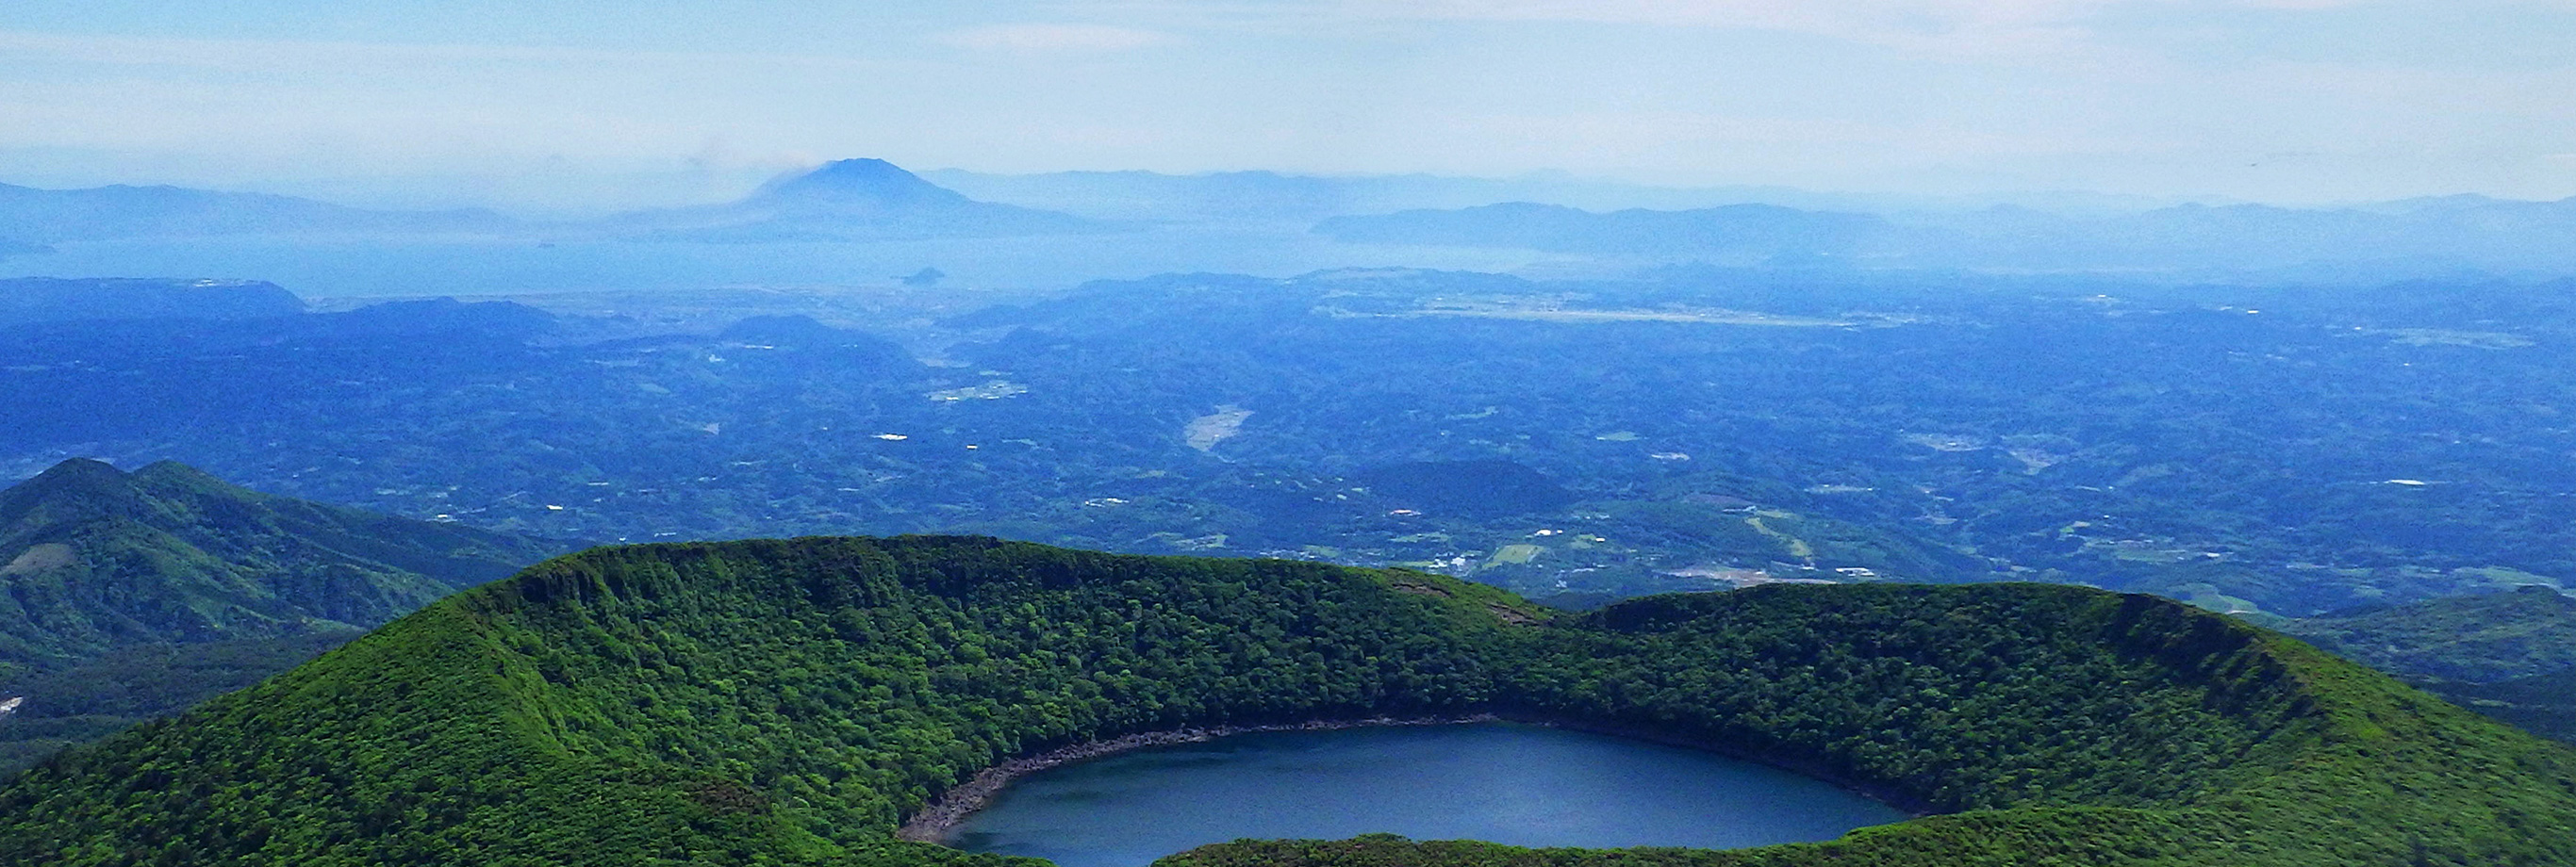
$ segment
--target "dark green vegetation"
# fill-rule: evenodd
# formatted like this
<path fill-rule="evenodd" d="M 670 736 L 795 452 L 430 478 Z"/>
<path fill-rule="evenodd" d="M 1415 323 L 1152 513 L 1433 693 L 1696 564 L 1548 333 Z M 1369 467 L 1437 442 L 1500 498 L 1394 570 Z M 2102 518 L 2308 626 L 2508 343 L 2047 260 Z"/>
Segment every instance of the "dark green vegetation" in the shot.
<path fill-rule="evenodd" d="M 2576 667 L 2558 672 L 2491 683 L 2440 682 L 2425 684 L 2424 689 L 2462 706 L 2521 727 L 2530 732 L 2576 745 Z"/>
<path fill-rule="evenodd" d="M 26 697 L 17 711 L 0 720 L 0 767 L 11 767 L 66 743 L 92 738 L 140 718 L 169 713 L 299 664 L 327 647 L 467 586 L 494 580 L 564 547 L 559 544 L 276 497 L 243 490 L 179 463 L 157 462 L 128 474 L 102 462 L 75 458 L 0 493 L 0 698 Z"/>
<path fill-rule="evenodd" d="M 2566 286 L 2427 284 L 2375 290 L 2162 289 L 2104 282 L 1675 269 L 1628 282 L 1542 282 L 1454 272 L 1337 272 L 1284 280 L 1199 275 L 1097 285 L 1041 302 L 967 310 L 991 298 L 956 292 L 547 298 L 558 316 L 515 305 L 412 303 L 237 323 L 120 322 L 18 326 L 0 340 L 0 398 L 25 422 L 0 429 L 0 455 L 29 473 L 68 452 L 186 459 L 266 491 L 533 534 L 638 541 L 820 533 L 971 532 L 1138 553 L 1245 554 L 1425 568 L 1538 595 L 1704 589 L 1747 578 L 2071 581 L 2290 616 L 2576 578 L 2576 523 L 2559 519 L 2576 485 L 2576 430 L 2565 423 L 2576 334 Z M 727 331 L 750 310 L 809 316 L 866 331 L 781 319 Z"/>
<path fill-rule="evenodd" d="M 2283 623 L 2276 627 L 2343 656 L 2404 677 L 2486 683 L 2576 670 L 2576 600 L 2545 586 L 2527 586 L 2513 591 L 2488 593 L 2342 611 Z"/>
<path fill-rule="evenodd" d="M 0 493 L 0 553 L 12 558 L 0 570 L 0 662 L 9 672 L 58 668 L 127 645 L 272 637 L 379 625 L 463 587 L 498 579 L 562 546 L 458 526 L 403 519 L 255 493 L 175 462 L 156 463 L 128 474 L 100 461 L 69 460 Z"/>
<path fill-rule="evenodd" d="M 244 688 L 303 663 L 363 633 L 354 629 L 319 629 L 308 634 L 185 644 L 160 643 L 125 646 L 66 668 L 18 677 L 8 684 L 7 696 L 24 696 L 28 701 L 0 720 L 0 772 L 20 770 L 68 746 L 94 741 L 147 719 L 175 714 L 222 693 Z"/>
<path fill-rule="evenodd" d="M 1644 850 L 1612 854 L 1399 844 L 1241 844 L 1194 852 L 1181 863 L 2171 864 L 2576 863 L 2576 754 L 2474 716 L 2293 641 L 2157 598 L 2033 584 L 1790 586 L 1632 601 L 1589 614 L 1552 616 L 1500 591 L 1431 575 L 1292 562 L 1129 557 L 955 537 L 770 541 L 594 549 L 439 602 L 283 676 L 57 758 L 0 788 L 0 862 L 66 864 L 858 864 L 995 862 L 887 836 L 924 799 L 1001 758 L 1100 737 L 1194 724 L 1479 711 L 1626 728 L 1741 749 L 1869 784 L 1950 814 L 1861 832 L 1838 842 L 1726 853 Z"/>
<path fill-rule="evenodd" d="M 2339 654 L 2393 674 L 2435 695 L 2546 737 L 2576 743 L 2576 601 L 2547 587 L 2527 586 L 2516 590 L 2369 607 L 2277 623 L 2276 627 Z"/>

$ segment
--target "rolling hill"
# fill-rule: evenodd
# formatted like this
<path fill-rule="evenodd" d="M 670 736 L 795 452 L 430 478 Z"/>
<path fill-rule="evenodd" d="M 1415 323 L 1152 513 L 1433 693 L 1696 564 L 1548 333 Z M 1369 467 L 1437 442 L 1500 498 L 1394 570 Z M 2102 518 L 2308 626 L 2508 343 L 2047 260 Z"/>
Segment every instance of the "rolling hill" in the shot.
<path fill-rule="evenodd" d="M 443 600 L 276 679 L 55 759 L 0 786 L 0 862 L 64 864 L 1002 864 L 1006 860 L 893 839 L 898 822 L 940 792 L 1009 757 L 1106 737 L 1202 724 L 1479 711 L 1680 738 L 1844 779 L 1933 815 L 1832 841 L 1727 852 L 1527 850 L 1467 843 L 1247 841 L 1192 851 L 1165 864 L 1876 864 L 2186 864 L 2567 863 L 2576 858 L 2576 754 L 2465 712 L 2287 638 L 2159 598 L 2031 584 L 1790 586 L 1635 600 L 1581 616 L 1555 615 L 1494 589 L 1425 574 L 1295 562 L 1116 556 L 973 538 L 907 536 L 595 548 Z"/>
<path fill-rule="evenodd" d="M 125 645 L 271 637 L 313 630 L 375 626 L 461 588 L 507 576 L 517 567 L 561 548 L 551 543 L 259 494 L 174 462 L 156 463 L 128 474 L 102 462 L 74 458 L 0 493 L 0 547 L 10 558 L 0 571 L 7 593 L 0 600 L 0 663 L 27 670 L 60 667 Z"/>

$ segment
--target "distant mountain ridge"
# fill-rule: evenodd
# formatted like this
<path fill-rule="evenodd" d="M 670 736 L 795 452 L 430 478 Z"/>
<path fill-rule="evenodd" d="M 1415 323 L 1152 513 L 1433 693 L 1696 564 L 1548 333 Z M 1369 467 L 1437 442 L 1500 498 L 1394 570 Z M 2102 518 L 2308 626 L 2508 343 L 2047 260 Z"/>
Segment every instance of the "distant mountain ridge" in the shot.
<path fill-rule="evenodd" d="M 600 219 L 550 223 L 521 220 L 484 209 L 421 211 L 370 210 L 289 196 L 157 186 L 115 185 L 82 189 L 44 189 L 0 184 L 0 256 L 42 253 L 48 244 L 135 239 L 170 239 L 260 235 L 407 237 L 464 234 L 540 237 L 606 237 L 730 243 L 774 241 L 860 241 L 955 237 L 993 237 L 1114 231 L 1120 226 L 1058 212 L 979 201 L 936 185 L 884 160 L 845 159 L 779 177 L 739 200 L 723 204 L 635 211 Z"/>
<path fill-rule="evenodd" d="M 236 319 L 297 315 L 306 309 L 299 298 L 278 285 L 263 281 L 188 279 L 88 279 L 20 278 L 0 280 L 0 327 L 22 323 L 111 319 L 170 318 Z"/>
<path fill-rule="evenodd" d="M 1346 243 L 1476 246 L 1721 264 L 1810 266 L 1828 261 L 1878 268 L 2042 270 L 2080 272 L 2256 273 L 2324 267 L 2371 268 L 2391 275 L 2443 269 L 2557 272 L 2576 267 L 2576 198 L 2550 202 L 2509 201 L 2459 195 L 2345 208 L 2302 209 L 2260 205 L 2184 205 L 2109 215 L 2069 215 L 2007 205 L 1972 211 L 1875 215 L 1745 204 L 1677 211 L 1630 209 L 1603 213 L 1527 202 L 1328 218 L 1315 224 L 1313 232 Z"/>
<path fill-rule="evenodd" d="M 1681 211 L 1631 209 L 1599 214 L 1562 206 L 1514 202 L 1447 211 L 1415 210 L 1385 215 L 1337 217 L 1320 222 L 1313 231 L 1341 241 L 1434 246 L 1499 246 L 1563 252 L 1625 256 L 1688 256 L 1715 264 L 1755 265 L 1823 258 L 1847 259 L 1873 251 L 1870 246 L 1887 241 L 1895 232 L 1885 219 L 1868 214 L 1808 211 L 1764 204 L 1742 204 Z"/>
<path fill-rule="evenodd" d="M 1075 171 L 1012 175 L 941 169 L 921 173 L 928 179 L 979 199 L 1063 211 L 1094 218 L 1167 222 L 1279 222 L 1305 225 L 1334 216 L 1386 213 L 1403 210 L 1471 207 L 1504 202 L 1537 202 L 1588 209 L 1649 208 L 1679 210 L 1749 202 L 1816 210 L 1874 210 L 1857 197 L 1770 186 L 1736 185 L 1708 188 L 1655 187 L 1581 178 L 1561 172 L 1538 172 L 1507 178 L 1459 177 L 1424 174 L 1384 175 L 1320 175 L 1251 170 L 1172 174 L 1144 171 Z"/>
<path fill-rule="evenodd" d="M 370 210 L 281 195 L 215 191 L 168 186 L 114 185 L 82 189 L 46 189 L 0 184 L 0 239 L 12 239 L 22 247 L 14 252 L 32 252 L 30 245 L 135 238 L 166 238 L 274 234 L 386 234 L 487 233 L 514 229 L 520 222 L 488 210 L 398 211 Z M 0 242 L 0 254 L 9 253 L 8 244 Z"/>
<path fill-rule="evenodd" d="M 2017 203 L 1977 208 L 1938 198 L 1821 193 L 1776 187 L 1656 188 L 1541 173 L 1502 179 L 1413 175 L 1332 177 L 1249 170 L 1176 176 L 1149 172 L 1069 172 L 1010 176 L 941 169 L 925 177 L 880 159 L 859 157 L 780 176 L 734 202 L 632 211 L 597 219 L 552 222 L 516 219 L 484 210 L 382 211 L 274 195 L 144 185 L 54 191 L 0 184 L 0 258 L 39 254 L 58 244 L 241 237 L 420 239 L 470 235 L 507 242 L 858 243 L 1132 233 L 1154 224 L 1248 232 L 1286 244 L 1297 230 L 1351 244 L 1530 250 L 1607 259 L 1613 264 L 1701 262 L 1732 267 L 2091 273 L 2178 279 L 2388 280 L 2479 273 L 2518 276 L 2576 274 L 2576 199 L 2548 202 L 2456 195 L 2331 207 L 2187 204 L 2164 206 L 2143 198 L 2068 194 L 2007 197 Z M 1156 242 L 1139 234 L 1137 255 L 1149 255 Z"/>

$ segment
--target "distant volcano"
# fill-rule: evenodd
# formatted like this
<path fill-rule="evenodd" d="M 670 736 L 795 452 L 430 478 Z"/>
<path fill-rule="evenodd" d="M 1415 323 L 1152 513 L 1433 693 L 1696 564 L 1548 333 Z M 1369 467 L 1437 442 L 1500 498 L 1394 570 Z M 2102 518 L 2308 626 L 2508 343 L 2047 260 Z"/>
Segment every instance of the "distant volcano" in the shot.
<path fill-rule="evenodd" d="M 614 219 L 615 226 L 644 229 L 649 238 L 728 242 L 875 240 L 944 237 L 986 237 L 1089 233 L 1115 230 L 1115 226 L 1062 213 L 977 201 L 932 183 L 881 159 L 850 159 L 831 162 L 806 172 L 778 177 L 740 201 L 723 205 L 642 212 Z"/>
<path fill-rule="evenodd" d="M 864 158 L 834 161 L 804 173 L 782 176 L 767 183 L 744 201 L 791 206 L 895 208 L 952 208 L 979 204 L 965 196 L 929 182 L 893 164 L 880 159 Z"/>

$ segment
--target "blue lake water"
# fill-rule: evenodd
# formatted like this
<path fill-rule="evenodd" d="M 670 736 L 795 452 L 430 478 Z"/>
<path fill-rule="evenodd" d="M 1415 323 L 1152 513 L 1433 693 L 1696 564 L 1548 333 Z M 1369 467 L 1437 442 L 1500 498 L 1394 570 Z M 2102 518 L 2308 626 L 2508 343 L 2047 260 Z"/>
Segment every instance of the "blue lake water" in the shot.
<path fill-rule="evenodd" d="M 1194 846 L 1243 838 L 1341 838 L 1384 831 L 1418 839 L 1477 839 L 1524 846 L 1616 847 L 1649 845 L 1725 848 L 1832 839 L 1856 827 L 1902 821 L 1907 814 L 1862 795 L 1786 771 L 1699 751 L 1610 736 L 1503 723 L 1244 734 L 1204 743 L 1159 747 L 1048 769 L 1017 781 L 958 829 L 950 844 L 972 851 L 1044 857 L 1067 867 L 1135 867 Z"/>

